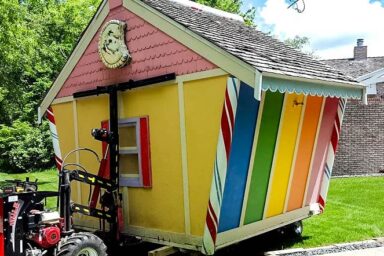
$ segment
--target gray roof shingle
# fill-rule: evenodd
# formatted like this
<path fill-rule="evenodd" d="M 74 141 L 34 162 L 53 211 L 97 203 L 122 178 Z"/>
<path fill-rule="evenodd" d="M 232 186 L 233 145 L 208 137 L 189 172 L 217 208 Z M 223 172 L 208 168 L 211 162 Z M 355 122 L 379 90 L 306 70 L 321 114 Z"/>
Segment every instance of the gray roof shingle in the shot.
<path fill-rule="evenodd" d="M 346 74 L 352 77 L 357 78 L 363 75 L 370 73 L 379 69 L 384 68 L 384 56 L 380 57 L 370 57 L 366 59 L 362 60 L 356 60 L 352 58 L 350 59 L 335 59 L 323 60 L 324 63 L 342 71 Z"/>
<path fill-rule="evenodd" d="M 167 0 L 142 0 L 143 2 L 202 37 L 231 54 L 247 63 L 262 72 L 268 72 L 298 77 L 340 82 L 356 82 L 354 79 L 331 67 L 309 56 L 290 47 L 268 35 L 261 32 L 240 22 L 213 14 L 198 10 Z"/>

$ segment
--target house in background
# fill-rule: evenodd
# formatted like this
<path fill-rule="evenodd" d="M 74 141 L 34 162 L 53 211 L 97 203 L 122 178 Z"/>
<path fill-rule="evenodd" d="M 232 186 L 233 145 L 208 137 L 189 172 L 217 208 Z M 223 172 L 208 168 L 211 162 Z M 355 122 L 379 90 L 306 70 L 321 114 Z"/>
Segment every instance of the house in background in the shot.
<path fill-rule="evenodd" d="M 384 56 L 378 57 L 368 57 L 368 46 L 364 46 L 364 39 L 358 39 L 357 44 L 354 48 L 354 54 L 353 58 L 324 60 L 325 63 L 353 77 L 360 82 L 367 86 L 368 101 L 368 105 L 364 105 L 363 102 L 356 100 L 349 100 L 346 108 L 340 142 L 333 172 L 334 175 L 346 175 L 373 174 L 383 172 L 384 168 L 384 67 Z"/>

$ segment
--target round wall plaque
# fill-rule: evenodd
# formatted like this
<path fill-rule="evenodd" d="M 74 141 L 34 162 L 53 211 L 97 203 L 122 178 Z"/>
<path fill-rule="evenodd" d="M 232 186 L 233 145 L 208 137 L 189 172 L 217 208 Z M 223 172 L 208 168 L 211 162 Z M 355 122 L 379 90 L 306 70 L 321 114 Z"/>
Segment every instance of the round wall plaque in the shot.
<path fill-rule="evenodd" d="M 107 67 L 113 69 L 122 67 L 129 63 L 131 59 L 128 49 L 125 42 L 125 37 L 126 23 L 122 21 L 116 20 L 111 20 L 105 24 L 100 34 L 98 46 L 99 54 L 102 61 Z"/>

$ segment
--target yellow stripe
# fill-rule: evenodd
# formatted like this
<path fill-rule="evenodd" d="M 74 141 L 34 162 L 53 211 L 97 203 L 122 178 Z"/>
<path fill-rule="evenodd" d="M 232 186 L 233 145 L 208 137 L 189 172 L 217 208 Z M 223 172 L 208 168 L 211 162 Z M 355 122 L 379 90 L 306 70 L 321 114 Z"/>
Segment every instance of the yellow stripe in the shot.
<path fill-rule="evenodd" d="M 304 96 L 295 94 L 287 94 L 285 101 L 284 112 L 282 116 L 279 138 L 278 145 L 275 155 L 275 161 L 273 169 L 272 181 L 270 189 L 269 188 L 268 206 L 265 217 L 270 217 L 282 214 L 284 210 L 286 194 L 290 176 L 290 172 L 293 160 L 301 116 L 303 106 Z"/>

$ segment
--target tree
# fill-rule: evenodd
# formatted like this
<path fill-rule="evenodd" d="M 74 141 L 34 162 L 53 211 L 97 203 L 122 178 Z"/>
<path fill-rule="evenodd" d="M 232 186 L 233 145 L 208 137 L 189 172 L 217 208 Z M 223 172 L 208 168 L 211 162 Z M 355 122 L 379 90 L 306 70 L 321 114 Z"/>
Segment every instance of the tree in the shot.
<path fill-rule="evenodd" d="M 256 11 L 257 10 L 253 7 L 244 12 L 240 11 L 243 4 L 243 1 L 239 0 L 196 0 L 196 2 L 212 7 L 228 12 L 238 14 L 242 16 L 247 24 L 250 25 L 254 25 L 253 21 L 255 17 Z"/>
<path fill-rule="evenodd" d="M 10 0 L 1 2 L 0 7 L 0 64 L 0 114 L 0 133 L 2 137 L 0 141 L 0 169 L 23 169 L 42 166 L 46 165 L 46 160 L 42 159 L 36 162 L 30 159 L 41 159 L 36 156 L 36 152 L 41 152 L 36 147 L 43 147 L 50 151 L 51 147 L 50 139 L 46 136 L 46 124 L 38 128 L 41 132 L 36 132 L 36 110 L 42 98 L 65 63 L 80 35 L 96 10 L 100 0 L 26 0 L 22 1 Z M 12 136 L 17 137 L 16 141 L 10 140 Z M 35 144 L 32 138 L 31 133 L 35 138 Z"/>
<path fill-rule="evenodd" d="M 290 38 L 285 40 L 284 42 L 288 45 L 295 49 L 296 49 L 305 53 L 312 56 L 312 57 L 316 57 L 313 51 L 309 51 L 306 49 L 305 48 L 310 45 L 310 40 L 309 38 L 304 36 L 302 37 L 301 37 L 297 35 L 293 38 Z"/>

